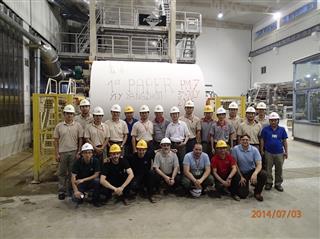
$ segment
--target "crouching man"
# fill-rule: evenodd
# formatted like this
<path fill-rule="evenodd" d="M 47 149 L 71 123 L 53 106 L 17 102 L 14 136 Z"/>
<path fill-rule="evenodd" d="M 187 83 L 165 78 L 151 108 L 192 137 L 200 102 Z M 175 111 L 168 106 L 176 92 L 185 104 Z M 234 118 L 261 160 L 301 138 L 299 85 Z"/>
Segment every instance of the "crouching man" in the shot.
<path fill-rule="evenodd" d="M 178 174 L 179 170 L 179 162 L 176 153 L 172 152 L 171 149 L 171 142 L 169 138 L 163 138 L 160 143 L 160 145 L 161 149 L 155 155 L 153 167 L 156 173 L 155 175 L 156 179 L 156 184 L 159 189 L 160 184 L 161 185 L 165 185 L 165 189 L 164 194 L 166 194 L 169 192 L 174 192 L 175 189 L 180 182 L 180 178 Z"/>
<path fill-rule="evenodd" d="M 93 147 L 90 143 L 85 143 L 81 149 L 81 158 L 78 160 L 76 160 L 73 166 L 71 180 L 75 201 L 81 204 L 86 192 L 93 190 L 92 202 L 94 206 L 98 207 L 100 206 L 99 199 L 99 191 L 100 183 L 99 185 L 100 164 L 97 158 L 93 157 Z"/>
<path fill-rule="evenodd" d="M 219 194 L 223 193 L 225 189 L 229 190 L 233 199 L 240 202 L 240 197 L 237 195 L 239 186 L 240 176 L 237 172 L 237 165 L 235 160 L 230 153 L 227 152 L 228 146 L 225 141 L 219 140 L 216 144 L 217 153 L 212 159 L 211 165 L 213 173 L 215 180 L 215 188 Z"/>
<path fill-rule="evenodd" d="M 117 144 L 112 144 L 109 150 L 110 162 L 104 163 L 102 171 L 100 178 L 100 183 L 103 187 L 101 189 L 101 193 L 105 195 L 107 199 L 111 198 L 113 194 L 121 201 L 127 206 L 127 200 L 130 195 L 130 183 L 134 177 L 133 171 L 130 167 L 129 162 L 125 159 L 121 157 L 121 147 Z"/>
<path fill-rule="evenodd" d="M 191 195 L 195 188 L 197 191 L 198 194 L 200 190 L 204 190 L 209 186 L 213 186 L 214 180 L 211 174 L 210 162 L 209 158 L 207 154 L 202 152 L 202 145 L 197 142 L 194 146 L 193 151 L 185 155 L 183 163 L 184 167 L 184 175 L 182 179 L 182 185 L 186 191 L 190 191 Z"/>

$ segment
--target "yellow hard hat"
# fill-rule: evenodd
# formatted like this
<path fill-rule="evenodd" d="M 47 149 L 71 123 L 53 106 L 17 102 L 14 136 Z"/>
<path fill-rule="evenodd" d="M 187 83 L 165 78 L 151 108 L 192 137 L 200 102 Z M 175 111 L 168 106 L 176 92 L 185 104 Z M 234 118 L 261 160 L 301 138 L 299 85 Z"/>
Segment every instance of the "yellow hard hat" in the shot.
<path fill-rule="evenodd" d="M 139 140 L 136 146 L 136 148 L 145 149 L 149 148 L 148 147 L 147 143 L 145 143 L 147 142 L 143 140 Z"/>
<path fill-rule="evenodd" d="M 134 112 L 134 110 L 132 106 L 126 106 L 124 112 L 126 113 L 130 113 Z"/>
<path fill-rule="evenodd" d="M 206 105 L 204 108 L 204 113 L 212 113 L 213 111 L 213 109 L 211 105 Z"/>
<path fill-rule="evenodd" d="M 228 146 L 224 140 L 218 140 L 217 145 L 216 143 L 216 148 L 224 148 L 228 147 Z"/>
<path fill-rule="evenodd" d="M 120 153 L 121 151 L 121 149 L 119 145 L 118 144 L 115 144 L 111 145 L 111 146 L 109 150 L 109 153 Z"/>

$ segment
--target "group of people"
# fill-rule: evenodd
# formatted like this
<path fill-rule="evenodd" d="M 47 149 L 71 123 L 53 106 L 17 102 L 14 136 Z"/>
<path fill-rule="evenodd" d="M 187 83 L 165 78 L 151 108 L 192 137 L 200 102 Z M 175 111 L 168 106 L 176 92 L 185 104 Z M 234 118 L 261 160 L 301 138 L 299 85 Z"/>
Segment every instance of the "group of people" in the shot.
<path fill-rule="evenodd" d="M 194 115 L 194 103 L 190 100 L 185 103 L 185 113 L 180 116 L 180 109 L 175 106 L 170 109 L 171 122 L 164 118 L 164 110 L 161 105 L 157 105 L 154 110 L 154 120 L 149 119 L 150 108 L 146 105 L 142 105 L 139 110 L 140 120 L 134 118 L 134 108 L 127 105 L 124 110 L 125 120 L 120 119 L 121 107 L 116 104 L 111 107 L 112 118 L 103 123 L 104 110 L 100 107 L 95 107 L 90 114 L 90 102 L 85 99 L 80 102 L 80 114 L 75 117 L 75 108 L 71 105 L 66 105 L 63 111 L 64 121 L 57 124 L 54 131 L 54 136 L 56 159 L 59 163 L 58 172 L 58 198 L 63 201 L 68 193 L 78 204 L 83 201 L 88 191 L 92 192 L 92 202 L 94 206 L 101 206 L 102 202 L 107 200 L 114 196 L 125 204 L 138 194 L 154 202 L 154 193 L 161 191 L 165 194 L 174 193 L 180 196 L 187 196 L 198 197 L 203 194 L 207 194 L 212 197 L 221 197 L 221 195 L 230 195 L 235 201 L 248 197 L 250 185 L 254 186 L 254 197 L 259 201 L 263 201 L 262 190 L 272 190 L 273 183 L 276 190 L 283 191 L 282 182 L 283 182 L 282 169 L 284 159 L 288 157 L 287 134 L 284 128 L 279 125 L 279 115 L 273 112 L 267 117 L 265 104 L 261 101 L 256 108 L 249 106 L 246 110 L 246 116 L 243 121 L 238 115 L 238 106 L 235 101 L 228 106 L 229 114 L 222 106 L 216 110 L 217 119 L 213 119 L 213 108 L 209 105 L 205 105 L 203 119 Z M 275 165 L 275 180 L 273 180 L 272 169 Z"/>

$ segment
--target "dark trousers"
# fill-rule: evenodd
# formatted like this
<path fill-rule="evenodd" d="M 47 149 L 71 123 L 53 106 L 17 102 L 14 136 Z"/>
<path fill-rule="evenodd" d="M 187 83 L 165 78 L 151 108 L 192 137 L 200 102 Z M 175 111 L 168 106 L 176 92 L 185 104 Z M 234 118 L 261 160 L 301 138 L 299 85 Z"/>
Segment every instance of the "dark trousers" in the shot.
<path fill-rule="evenodd" d="M 246 185 L 244 186 L 239 185 L 239 197 L 244 199 L 245 198 L 247 197 L 249 193 L 249 189 L 250 179 L 254 171 L 255 170 L 251 170 L 251 171 L 241 175 L 246 179 Z M 262 192 L 263 188 L 266 183 L 267 178 L 267 174 L 265 170 L 262 170 L 258 173 L 257 178 L 257 182 L 255 186 L 254 193 L 255 194 L 259 194 Z"/>
<path fill-rule="evenodd" d="M 85 193 L 89 191 L 93 190 L 92 201 L 93 202 L 97 202 L 99 200 L 100 190 L 100 180 L 99 178 L 95 178 L 95 179 L 81 183 L 82 184 L 77 185 L 79 191 L 83 193 Z"/>
<path fill-rule="evenodd" d="M 165 189 L 173 192 L 180 184 L 181 182 L 181 177 L 180 175 L 176 175 L 175 179 L 175 183 L 172 185 L 167 184 L 163 178 L 163 177 L 159 175 L 159 174 L 154 171 L 153 174 L 154 172 L 155 183 L 155 187 L 158 188 L 163 187 Z M 172 174 L 166 176 L 171 177 Z"/>
<path fill-rule="evenodd" d="M 229 187 L 228 188 L 232 196 L 233 195 L 238 195 L 238 190 L 239 186 L 240 176 L 237 172 L 232 178 L 231 181 L 231 186 Z M 218 192 L 220 192 L 222 191 L 224 186 L 222 184 L 219 180 L 215 178 L 215 188 L 216 188 Z M 221 179 L 226 180 L 226 178 L 223 178 Z"/>
<path fill-rule="evenodd" d="M 171 147 L 172 149 L 176 149 L 177 151 L 177 155 L 179 162 L 180 172 L 182 175 L 183 171 L 183 163 L 184 157 L 186 153 L 186 145 L 181 145 L 183 146 L 179 145 L 182 143 L 177 143 L 173 142 Z"/>
<path fill-rule="evenodd" d="M 212 151 L 210 142 L 208 142 L 202 141 L 201 145 L 202 143 L 203 152 L 208 154 L 210 161 L 212 157 Z"/>
<path fill-rule="evenodd" d="M 186 148 L 186 153 L 188 153 L 192 151 L 193 151 L 194 146 L 196 143 L 196 138 L 192 138 L 194 139 L 190 139 L 187 141 Z"/>
<path fill-rule="evenodd" d="M 124 175 L 118 175 L 118 177 L 116 178 L 108 179 L 108 182 L 115 187 L 119 187 L 123 185 L 123 184 L 126 180 L 128 175 L 126 174 L 122 174 Z M 106 188 L 102 186 L 100 189 L 100 194 L 103 194 L 107 199 L 112 197 L 112 194 L 114 191 L 108 188 Z M 130 193 L 131 185 L 131 183 L 125 187 L 123 191 L 123 195 L 124 197 L 128 197 Z"/>
<path fill-rule="evenodd" d="M 137 192 L 144 192 L 145 187 L 147 190 L 148 195 L 152 195 L 155 187 L 155 174 L 150 170 L 142 174 L 135 174 L 135 175 L 132 181 L 132 189 Z"/>

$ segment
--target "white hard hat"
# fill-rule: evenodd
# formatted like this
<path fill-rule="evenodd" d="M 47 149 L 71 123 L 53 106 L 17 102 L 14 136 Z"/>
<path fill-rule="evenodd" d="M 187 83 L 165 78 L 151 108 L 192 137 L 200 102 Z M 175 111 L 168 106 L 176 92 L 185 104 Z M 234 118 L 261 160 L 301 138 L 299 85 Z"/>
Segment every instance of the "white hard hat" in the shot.
<path fill-rule="evenodd" d="M 90 143 L 86 143 L 82 146 L 81 151 L 82 152 L 83 151 L 92 150 L 93 152 L 93 147 Z"/>
<path fill-rule="evenodd" d="M 228 107 L 230 109 L 238 109 L 238 106 L 236 102 L 231 102 Z"/>
<path fill-rule="evenodd" d="M 148 106 L 146 105 L 142 105 L 140 108 L 139 112 L 141 113 L 144 112 L 149 112 L 150 111 Z"/>
<path fill-rule="evenodd" d="M 92 114 L 95 115 L 102 115 L 103 117 L 104 113 L 104 112 L 102 108 L 98 106 L 96 107 L 95 107 Z"/>
<path fill-rule="evenodd" d="M 180 113 L 180 111 L 178 107 L 174 106 L 170 109 L 170 114 L 173 113 Z"/>
<path fill-rule="evenodd" d="M 189 100 L 185 103 L 185 107 L 194 107 L 194 102 L 190 100 Z"/>
<path fill-rule="evenodd" d="M 246 109 L 246 113 L 255 113 L 256 112 L 254 108 L 250 106 L 251 107 L 249 107 Z"/>
<path fill-rule="evenodd" d="M 160 143 L 161 144 L 171 144 L 171 142 L 169 138 L 166 137 L 162 139 Z"/>
<path fill-rule="evenodd" d="M 201 196 L 202 191 L 203 190 L 199 188 L 195 188 L 190 190 L 190 194 L 194 197 L 198 197 L 197 198 Z"/>
<path fill-rule="evenodd" d="M 64 108 L 63 112 L 71 113 L 75 113 L 75 109 L 74 109 L 73 105 L 69 104 L 70 105 L 66 105 Z"/>
<path fill-rule="evenodd" d="M 256 108 L 259 109 L 266 109 L 267 107 L 265 103 L 263 102 L 261 102 L 257 104 Z"/>
<path fill-rule="evenodd" d="M 157 105 L 154 110 L 154 112 L 164 112 L 164 110 L 162 106 L 161 105 Z"/>
<path fill-rule="evenodd" d="M 120 105 L 116 104 L 111 107 L 111 112 L 119 112 L 120 113 L 121 112 L 121 108 Z"/>
<path fill-rule="evenodd" d="M 86 99 L 82 99 L 84 100 L 81 100 L 79 106 L 90 106 L 90 102 Z"/>
<path fill-rule="evenodd" d="M 219 107 L 216 112 L 216 114 L 226 114 L 226 110 L 222 107 Z"/>
<path fill-rule="evenodd" d="M 269 119 L 280 119 L 279 115 L 277 114 L 279 113 L 273 112 L 271 114 L 270 112 Z"/>

